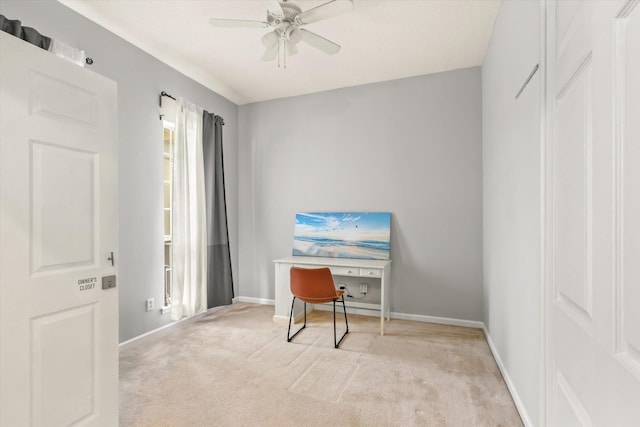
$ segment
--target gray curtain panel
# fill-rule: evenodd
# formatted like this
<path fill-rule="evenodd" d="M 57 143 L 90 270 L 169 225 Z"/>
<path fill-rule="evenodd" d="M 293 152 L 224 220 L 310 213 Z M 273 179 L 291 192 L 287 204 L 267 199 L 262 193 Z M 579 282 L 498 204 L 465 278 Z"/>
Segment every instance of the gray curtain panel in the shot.
<path fill-rule="evenodd" d="M 45 50 L 48 50 L 52 39 L 43 35 L 31 27 L 23 27 L 20 20 L 13 20 L 7 19 L 4 15 L 0 15 L 0 28 L 1 30 L 24 40 Z"/>
<path fill-rule="evenodd" d="M 224 175 L 223 148 L 223 128 L 224 122 L 221 117 L 204 111 L 203 118 L 203 143 L 207 228 L 207 260 L 208 264 L 207 283 L 207 308 L 231 304 L 234 295 L 228 232 Z"/>

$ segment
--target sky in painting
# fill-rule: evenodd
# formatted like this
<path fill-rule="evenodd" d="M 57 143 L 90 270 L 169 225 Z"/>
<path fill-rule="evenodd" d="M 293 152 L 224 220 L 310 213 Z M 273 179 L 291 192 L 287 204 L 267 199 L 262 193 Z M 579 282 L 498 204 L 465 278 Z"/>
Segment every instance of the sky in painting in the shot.
<path fill-rule="evenodd" d="M 299 237 L 320 237 L 344 240 L 353 240 L 390 241 L 390 213 L 297 213 L 296 218 L 295 235 Z"/>

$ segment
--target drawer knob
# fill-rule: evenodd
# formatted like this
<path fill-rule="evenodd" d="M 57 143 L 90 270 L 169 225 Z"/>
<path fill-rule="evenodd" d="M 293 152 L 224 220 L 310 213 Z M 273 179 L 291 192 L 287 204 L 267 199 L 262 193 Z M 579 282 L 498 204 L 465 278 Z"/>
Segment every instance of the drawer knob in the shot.
<path fill-rule="evenodd" d="M 352 273 L 352 270 L 347 270 L 347 273 Z"/>
<path fill-rule="evenodd" d="M 373 272 L 371 271 L 367 274 L 372 275 L 373 275 Z"/>

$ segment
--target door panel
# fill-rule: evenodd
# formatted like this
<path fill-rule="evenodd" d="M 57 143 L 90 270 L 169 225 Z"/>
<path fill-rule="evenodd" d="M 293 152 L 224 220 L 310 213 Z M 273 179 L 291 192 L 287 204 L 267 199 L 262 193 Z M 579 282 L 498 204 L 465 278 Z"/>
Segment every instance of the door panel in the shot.
<path fill-rule="evenodd" d="M 589 55 L 564 86 L 557 98 L 555 107 L 557 144 L 556 149 L 556 218 L 557 224 L 556 247 L 557 258 L 555 283 L 556 287 L 555 294 L 556 302 L 566 315 L 571 317 L 587 331 L 591 329 L 592 303 L 592 207 L 592 184 L 593 176 L 592 153 L 592 81 L 591 58 Z"/>
<path fill-rule="evenodd" d="M 31 327 L 31 343 L 34 356 L 31 362 L 31 394 L 33 398 L 32 417 L 35 425 L 51 425 L 68 426 L 96 415 L 96 406 L 94 400 L 97 396 L 96 387 L 100 379 L 96 365 L 96 310 L 95 303 L 42 316 L 33 320 Z M 74 371 L 74 376 L 68 373 Z M 65 342 L 64 347 L 59 344 Z"/>
<path fill-rule="evenodd" d="M 96 126 L 96 116 L 98 100 L 95 93 L 89 91 L 60 79 L 35 71 L 31 71 L 30 76 L 29 104 L 31 113 L 34 114 L 57 116 L 61 118 L 69 119 L 84 123 L 92 127 Z"/>
<path fill-rule="evenodd" d="M 0 31 L 2 59 L 0 67 L 0 308 L 0 426 L 113 426 L 118 424 L 118 288 L 102 290 L 102 277 L 116 275 L 117 269 L 107 257 L 117 250 L 117 200 L 116 87 L 114 82 Z"/>
<path fill-rule="evenodd" d="M 574 427 L 588 426 L 592 425 L 591 420 L 586 410 L 581 404 L 574 391 L 562 373 L 559 370 L 556 374 L 555 401 L 557 406 L 554 421 L 554 425 L 566 427 Z"/>
<path fill-rule="evenodd" d="M 96 205 L 96 154 L 40 142 L 30 141 L 31 171 L 32 236 L 31 241 L 33 268 L 32 273 L 55 272 L 64 269 L 95 265 L 96 223 L 95 219 Z"/>

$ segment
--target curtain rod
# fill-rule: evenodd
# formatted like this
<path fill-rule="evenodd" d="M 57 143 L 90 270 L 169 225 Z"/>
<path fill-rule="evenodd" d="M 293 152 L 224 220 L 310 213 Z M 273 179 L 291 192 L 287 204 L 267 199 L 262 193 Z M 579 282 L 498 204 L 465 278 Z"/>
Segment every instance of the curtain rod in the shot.
<path fill-rule="evenodd" d="M 165 96 L 170 98 L 174 100 L 176 100 L 176 98 L 164 91 L 161 91 L 160 96 L 161 97 Z"/>

